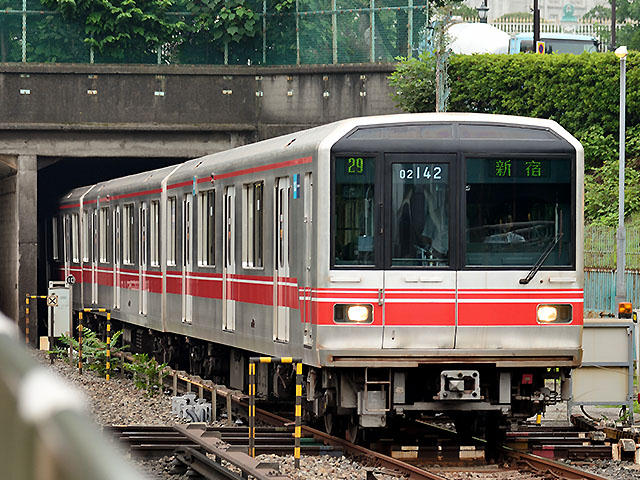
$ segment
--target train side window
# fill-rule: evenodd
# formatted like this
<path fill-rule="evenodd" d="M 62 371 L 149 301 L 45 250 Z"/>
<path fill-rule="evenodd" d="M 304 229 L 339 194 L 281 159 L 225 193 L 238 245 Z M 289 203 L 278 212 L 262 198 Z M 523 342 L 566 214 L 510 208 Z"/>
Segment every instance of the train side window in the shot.
<path fill-rule="evenodd" d="M 70 230 L 71 230 L 70 225 L 71 220 L 69 215 L 63 216 L 63 261 L 67 264 L 70 260 L 70 253 L 71 249 Z"/>
<path fill-rule="evenodd" d="M 134 204 L 125 204 L 123 212 L 123 264 L 134 264 L 133 256 L 135 238 L 134 221 Z"/>
<path fill-rule="evenodd" d="M 200 192 L 198 196 L 198 265 L 203 266 L 215 266 L 215 247 L 214 243 L 215 235 L 215 190 L 207 190 L 209 191 Z"/>
<path fill-rule="evenodd" d="M 176 211 L 177 200 L 175 196 L 168 198 L 167 213 L 168 234 L 167 255 L 167 265 L 175 266 L 176 264 Z"/>
<path fill-rule="evenodd" d="M 54 216 L 52 219 L 52 248 L 53 260 L 59 260 L 59 254 L 58 221 L 58 217 Z"/>
<path fill-rule="evenodd" d="M 90 231 L 89 227 L 90 219 L 89 211 L 84 209 L 83 213 L 82 232 L 82 256 L 83 262 L 88 262 L 90 259 Z"/>
<path fill-rule="evenodd" d="M 151 202 L 150 221 L 150 264 L 155 267 L 159 266 L 159 227 L 159 201 L 156 200 Z"/>
<path fill-rule="evenodd" d="M 242 208 L 244 219 L 242 226 L 242 259 L 244 268 L 263 268 L 263 201 L 264 181 L 260 181 L 249 184 L 243 186 Z"/>
<path fill-rule="evenodd" d="M 79 262 L 79 231 L 78 226 L 79 220 L 79 216 L 77 213 L 73 213 L 71 219 L 71 244 L 72 262 Z"/>
<path fill-rule="evenodd" d="M 107 246 L 108 232 L 108 217 L 109 207 L 101 207 L 99 213 L 99 257 L 101 263 L 108 263 L 108 250 Z"/>

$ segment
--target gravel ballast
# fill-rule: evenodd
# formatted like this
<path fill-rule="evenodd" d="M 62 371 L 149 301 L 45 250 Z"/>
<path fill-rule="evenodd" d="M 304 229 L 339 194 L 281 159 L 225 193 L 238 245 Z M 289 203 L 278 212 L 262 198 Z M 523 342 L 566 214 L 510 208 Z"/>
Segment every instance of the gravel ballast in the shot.
<path fill-rule="evenodd" d="M 171 414 L 171 396 L 161 393 L 149 398 L 143 391 L 136 388 L 131 380 L 118 373 L 114 374 L 108 382 L 90 371 L 85 371 L 82 376 L 78 374 L 78 369 L 57 358 L 52 366 L 45 352 L 39 351 L 35 355 L 44 366 L 52 369 L 60 376 L 84 393 L 87 399 L 90 412 L 99 427 L 115 425 L 172 425 L 184 422 Z M 336 457 L 324 455 L 318 456 L 303 456 L 301 460 L 301 470 L 295 470 L 293 464 L 293 456 L 261 455 L 259 459 L 282 464 L 281 472 L 296 480 L 365 480 L 367 466 L 343 456 Z M 142 458 L 132 458 L 140 470 L 145 472 L 148 477 L 154 479 L 181 480 L 190 478 L 186 475 L 174 475 L 170 473 L 173 466 L 173 456 L 166 456 L 158 459 Z M 376 475 L 379 480 L 399 480 L 404 477 L 377 469 L 380 473 Z M 213 423 L 222 425 L 227 423 L 223 420 Z"/>
<path fill-rule="evenodd" d="M 50 366 L 48 354 L 39 351 L 35 354 L 44 367 L 51 369 L 86 395 L 90 413 L 99 427 L 114 425 L 171 425 L 185 422 L 171 414 L 171 396 L 163 393 L 150 397 L 134 386 L 133 381 L 118 373 L 114 374 L 109 382 L 90 371 L 86 371 L 80 376 L 76 368 L 59 359 Z M 259 459 L 280 464 L 282 473 L 296 480 L 353 480 L 366 479 L 368 464 L 343 456 L 303 456 L 301 460 L 301 470 L 296 470 L 293 466 L 293 456 L 261 455 Z M 640 466 L 625 461 L 619 462 L 608 460 L 595 460 L 578 465 L 584 469 L 611 479 L 632 480 L 640 480 Z M 174 475 L 170 473 L 173 466 L 173 456 L 159 458 L 133 459 L 140 469 L 151 479 L 183 480 L 189 478 L 187 475 Z M 400 480 L 402 476 L 383 469 L 376 469 L 376 477 L 381 480 Z M 223 425 L 227 422 L 223 418 L 213 425 Z M 469 478 L 481 478 L 469 473 Z"/>

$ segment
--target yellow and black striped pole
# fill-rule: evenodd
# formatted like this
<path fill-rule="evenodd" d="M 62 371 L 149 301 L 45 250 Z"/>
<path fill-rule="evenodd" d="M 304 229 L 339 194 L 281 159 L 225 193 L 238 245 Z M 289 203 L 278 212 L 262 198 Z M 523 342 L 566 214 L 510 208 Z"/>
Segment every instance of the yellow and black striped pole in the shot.
<path fill-rule="evenodd" d="M 79 374 L 82 375 L 83 369 L 82 351 L 83 341 L 83 313 L 81 310 L 78 314 L 79 325 L 78 326 L 78 364 Z"/>
<path fill-rule="evenodd" d="M 106 346 L 106 381 L 110 381 L 110 370 L 111 354 L 110 356 L 111 351 L 110 347 L 111 339 L 111 312 L 107 312 L 107 323 L 106 327 L 107 331 Z"/>
<path fill-rule="evenodd" d="M 30 335 L 30 295 L 26 293 L 25 303 L 26 301 L 25 314 L 25 343 L 28 345 L 30 342 L 29 333 Z"/>
<path fill-rule="evenodd" d="M 255 404 L 256 386 L 255 382 L 256 368 L 256 363 L 266 363 L 295 364 L 296 380 L 295 422 L 294 439 L 294 456 L 295 468 L 300 469 L 300 449 L 301 427 L 301 418 L 302 374 L 302 360 L 297 358 L 289 357 L 249 357 L 249 455 L 255 458 Z"/>
<path fill-rule="evenodd" d="M 249 448 L 248 455 L 255 459 L 255 376 L 256 364 L 250 361 L 249 366 Z"/>
<path fill-rule="evenodd" d="M 110 380 L 111 360 L 111 350 L 110 346 L 111 342 L 111 310 L 104 308 L 84 308 L 83 311 L 85 312 L 89 312 L 106 313 L 107 324 L 106 327 L 106 380 L 109 381 Z"/>
<path fill-rule="evenodd" d="M 295 469 L 300 469 L 300 449 L 301 427 L 301 415 L 302 381 L 302 362 L 298 361 L 295 365 L 296 371 L 296 385 L 295 414 L 295 426 L 294 435 L 295 439 L 294 452 Z"/>

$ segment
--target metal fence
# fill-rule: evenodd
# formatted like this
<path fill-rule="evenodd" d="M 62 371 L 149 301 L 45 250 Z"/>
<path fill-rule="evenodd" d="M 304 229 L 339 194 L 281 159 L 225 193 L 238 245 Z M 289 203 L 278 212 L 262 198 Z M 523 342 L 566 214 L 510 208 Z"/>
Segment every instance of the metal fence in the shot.
<path fill-rule="evenodd" d="M 585 311 L 614 313 L 617 309 L 615 303 L 616 277 L 616 227 L 598 226 L 593 225 L 585 227 L 584 245 L 585 287 Z M 625 255 L 627 300 L 632 302 L 634 306 L 640 305 L 640 226 L 626 227 L 626 255 Z"/>
<path fill-rule="evenodd" d="M 84 40 L 86 36 L 83 23 L 69 23 L 57 12 L 50 11 L 37 0 L 0 0 L 0 61 L 5 62 L 61 62 L 102 63 L 106 62 L 139 63 L 267 65 L 390 62 L 399 56 L 411 56 L 424 49 L 429 33 L 429 0 L 297 0 L 288 11 L 277 11 L 276 0 L 248 0 L 247 5 L 260 18 L 258 32 L 252 37 L 226 44 L 219 40 L 214 42 L 211 33 L 199 27 L 193 15 L 183 11 L 171 11 L 164 14 L 169 22 L 181 21 L 186 25 L 181 33 L 162 45 L 143 45 L 130 40 L 125 51 L 109 55 L 102 54 L 89 48 Z"/>
<path fill-rule="evenodd" d="M 136 39 L 122 40 L 117 51 L 103 52 L 92 50 L 85 41 L 86 35 L 83 21 L 69 22 L 57 11 L 51 11 L 38 0 L 0 0 L 0 62 L 128 63 L 268 65 L 394 62 L 398 56 L 411 57 L 426 49 L 432 30 L 430 22 L 429 0 L 296 0 L 288 10 L 277 9 L 277 0 L 247 0 L 246 4 L 258 17 L 256 34 L 227 44 L 220 40 L 214 40 L 211 32 L 199 25 L 197 19 L 187 11 L 187 4 L 182 0 L 177 0 L 170 11 L 162 14 L 166 22 L 183 24 L 170 41 L 152 45 Z M 581 20 L 574 23 L 541 23 L 541 32 L 569 31 L 597 36 L 610 28 L 605 18 L 598 22 Z M 492 24 L 510 34 L 533 30 L 531 21 L 497 21 Z"/>
<path fill-rule="evenodd" d="M 584 237 L 584 264 L 585 268 L 599 269 L 616 269 L 616 231 L 617 227 L 613 227 L 596 225 L 585 226 Z M 634 226 L 632 227 L 626 227 L 626 247 L 625 264 L 627 270 L 640 270 L 640 226 Z"/>

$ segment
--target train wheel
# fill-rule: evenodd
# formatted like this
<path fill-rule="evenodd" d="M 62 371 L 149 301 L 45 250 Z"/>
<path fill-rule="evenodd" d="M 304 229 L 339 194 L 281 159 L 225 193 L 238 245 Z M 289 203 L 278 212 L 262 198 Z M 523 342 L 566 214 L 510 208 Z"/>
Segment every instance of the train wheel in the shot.
<path fill-rule="evenodd" d="M 359 437 L 360 429 L 358 418 L 357 414 L 351 414 L 346 421 L 345 435 L 344 435 L 346 440 L 352 443 L 357 443 L 358 437 Z"/>
<path fill-rule="evenodd" d="M 324 424 L 324 428 L 327 433 L 331 435 L 335 435 L 338 429 L 337 426 L 338 416 L 333 413 L 334 412 L 326 411 L 323 416 Z"/>

